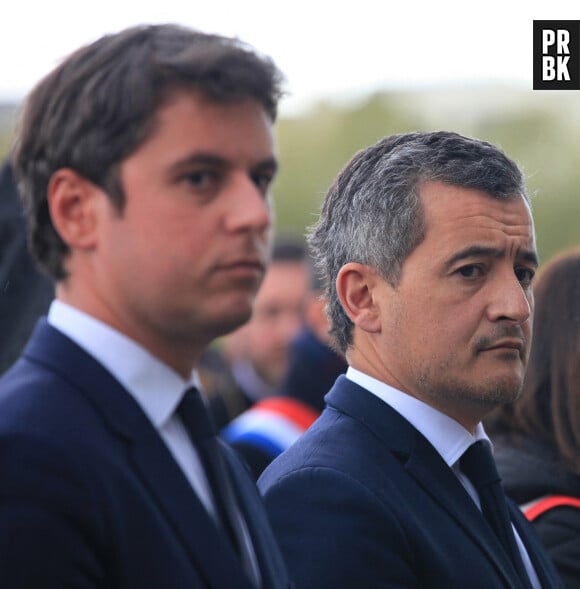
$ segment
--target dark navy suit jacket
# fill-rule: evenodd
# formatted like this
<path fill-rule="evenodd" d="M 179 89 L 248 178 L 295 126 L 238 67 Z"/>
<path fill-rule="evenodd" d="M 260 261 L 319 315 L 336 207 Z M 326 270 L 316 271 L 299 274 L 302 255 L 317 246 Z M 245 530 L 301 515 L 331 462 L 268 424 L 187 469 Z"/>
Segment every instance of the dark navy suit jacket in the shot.
<path fill-rule="evenodd" d="M 455 475 L 428 441 L 400 415 L 371 393 L 341 376 L 326 397 L 327 406 L 320 418 L 298 441 L 268 467 L 258 483 L 291 575 L 298 588 L 501 589 L 522 587 L 514 570 L 491 529 Z M 529 525 L 515 507 L 511 505 L 513 521 L 531 557 L 544 589 L 562 587 L 553 568 L 544 555 Z"/>
<path fill-rule="evenodd" d="M 135 401 L 106 370 L 76 344 L 41 320 L 19 361 L 0 379 L 0 587 L 9 589 L 66 589 L 71 588 L 144 589 L 251 588 L 239 562 L 224 536 L 220 534 L 159 435 Z M 229 452 L 228 461 L 257 554 L 265 588 L 289 588 L 286 571 L 272 535 L 260 497 L 245 468 Z"/>

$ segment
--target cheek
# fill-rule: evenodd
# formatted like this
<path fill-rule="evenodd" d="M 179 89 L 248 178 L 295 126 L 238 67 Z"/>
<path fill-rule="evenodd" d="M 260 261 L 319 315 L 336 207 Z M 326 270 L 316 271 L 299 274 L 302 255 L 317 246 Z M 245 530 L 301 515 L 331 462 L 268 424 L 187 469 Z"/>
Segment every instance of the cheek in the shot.
<path fill-rule="evenodd" d="M 263 325 L 255 332 L 255 341 L 256 345 L 260 345 L 263 347 L 267 347 L 271 345 L 276 342 L 279 337 L 279 331 L 276 327 L 276 322 L 271 322 Z"/>
<path fill-rule="evenodd" d="M 478 321 L 457 309 L 455 313 L 452 312 L 441 314 L 427 312 L 421 325 L 412 326 L 408 329 L 415 329 L 423 352 L 424 356 L 442 359 L 452 356 L 462 355 L 470 352 L 473 340 L 477 333 Z"/>
<path fill-rule="evenodd" d="M 249 325 L 243 337 L 244 345 L 251 349 L 254 348 L 263 347 L 265 341 L 268 341 L 270 331 L 268 330 L 266 325 L 259 320 L 255 320 L 254 323 Z"/>
<path fill-rule="evenodd" d="M 432 339 L 436 333 L 445 328 L 446 322 L 438 311 L 438 305 L 432 301 L 418 297 L 413 298 L 415 299 L 404 301 L 398 300 L 392 304 L 389 322 L 390 328 L 398 337 L 424 344 Z"/>

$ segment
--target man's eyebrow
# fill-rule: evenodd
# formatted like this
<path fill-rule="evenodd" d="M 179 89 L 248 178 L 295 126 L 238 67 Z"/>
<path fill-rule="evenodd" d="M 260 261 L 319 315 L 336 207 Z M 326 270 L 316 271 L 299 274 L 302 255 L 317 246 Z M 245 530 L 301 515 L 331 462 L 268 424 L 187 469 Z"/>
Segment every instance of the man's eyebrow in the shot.
<path fill-rule="evenodd" d="M 446 264 L 447 267 L 451 267 L 460 261 L 474 257 L 500 257 L 505 255 L 505 249 L 500 249 L 492 247 L 474 245 L 466 248 L 458 252 L 449 259 Z M 539 264 L 538 254 L 533 250 L 526 249 L 526 250 L 519 250 L 516 258 L 527 262 L 537 267 Z"/>
<path fill-rule="evenodd" d="M 177 161 L 171 167 L 171 171 L 175 172 L 191 166 L 202 165 L 210 166 L 216 168 L 226 168 L 231 165 L 230 161 L 226 158 L 215 154 L 203 152 L 196 152 Z M 252 167 L 251 170 L 257 170 L 266 169 L 275 173 L 278 169 L 278 160 L 274 157 L 269 157 L 261 161 L 257 161 Z"/>
<path fill-rule="evenodd" d="M 279 163 L 275 157 L 271 157 L 266 159 L 262 161 L 257 162 L 253 167 L 253 169 L 263 169 L 268 170 L 274 173 L 278 171 L 279 167 Z"/>
<path fill-rule="evenodd" d="M 450 267 L 463 260 L 474 257 L 501 257 L 505 252 L 505 250 L 486 246 L 474 245 L 465 248 L 454 254 L 445 264 Z"/>
<path fill-rule="evenodd" d="M 539 258 L 537 252 L 534 250 L 525 250 L 518 252 L 518 259 L 522 259 L 532 264 L 537 268 L 539 265 Z"/>
<path fill-rule="evenodd" d="M 228 161 L 222 157 L 211 153 L 197 152 L 186 156 L 175 162 L 171 165 L 171 170 L 181 170 L 188 167 L 198 165 L 210 166 L 218 168 L 224 168 L 228 165 Z"/>

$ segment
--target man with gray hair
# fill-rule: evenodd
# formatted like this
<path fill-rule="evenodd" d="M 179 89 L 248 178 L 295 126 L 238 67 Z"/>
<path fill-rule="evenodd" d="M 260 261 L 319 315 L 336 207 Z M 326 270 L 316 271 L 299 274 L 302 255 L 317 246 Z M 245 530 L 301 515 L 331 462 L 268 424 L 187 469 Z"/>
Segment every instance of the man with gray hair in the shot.
<path fill-rule="evenodd" d="M 532 216 L 521 173 L 516 164 L 493 145 L 449 132 L 395 134 L 358 153 L 339 175 L 326 196 L 320 219 L 309 235 L 312 252 L 325 279 L 331 330 L 335 346 L 346 355 L 349 367 L 326 396 L 326 410 L 308 432 L 266 470 L 259 484 L 285 557 L 298 587 L 370 588 L 375 587 L 465 589 L 561 587 L 560 582 L 524 518 L 502 492 L 481 419 L 496 406 L 516 399 L 520 392 L 530 343 L 533 301 L 531 286 L 538 262 Z"/>

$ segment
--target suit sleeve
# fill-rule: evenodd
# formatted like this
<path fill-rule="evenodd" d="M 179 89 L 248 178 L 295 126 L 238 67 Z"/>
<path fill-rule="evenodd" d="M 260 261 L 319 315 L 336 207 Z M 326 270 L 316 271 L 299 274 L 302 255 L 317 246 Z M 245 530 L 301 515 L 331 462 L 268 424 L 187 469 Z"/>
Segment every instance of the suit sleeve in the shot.
<path fill-rule="evenodd" d="M 73 465 L 62 451 L 30 438 L 13 437 L 0 439 L 0 586 L 12 589 L 94 589 L 107 586 L 99 564 L 98 545 L 102 546 L 97 512 L 89 486 L 81 475 L 82 468 Z"/>
<path fill-rule="evenodd" d="M 335 470 L 321 467 L 311 467 L 292 472 L 272 483 L 267 479 L 261 479 L 260 484 L 273 527 L 287 564 L 291 578 L 300 589 L 319 589 L 323 587 L 338 587 L 342 589 L 379 588 L 418 588 L 418 581 L 414 572 L 420 566 L 414 559 L 397 518 L 371 493 L 357 481 Z"/>

